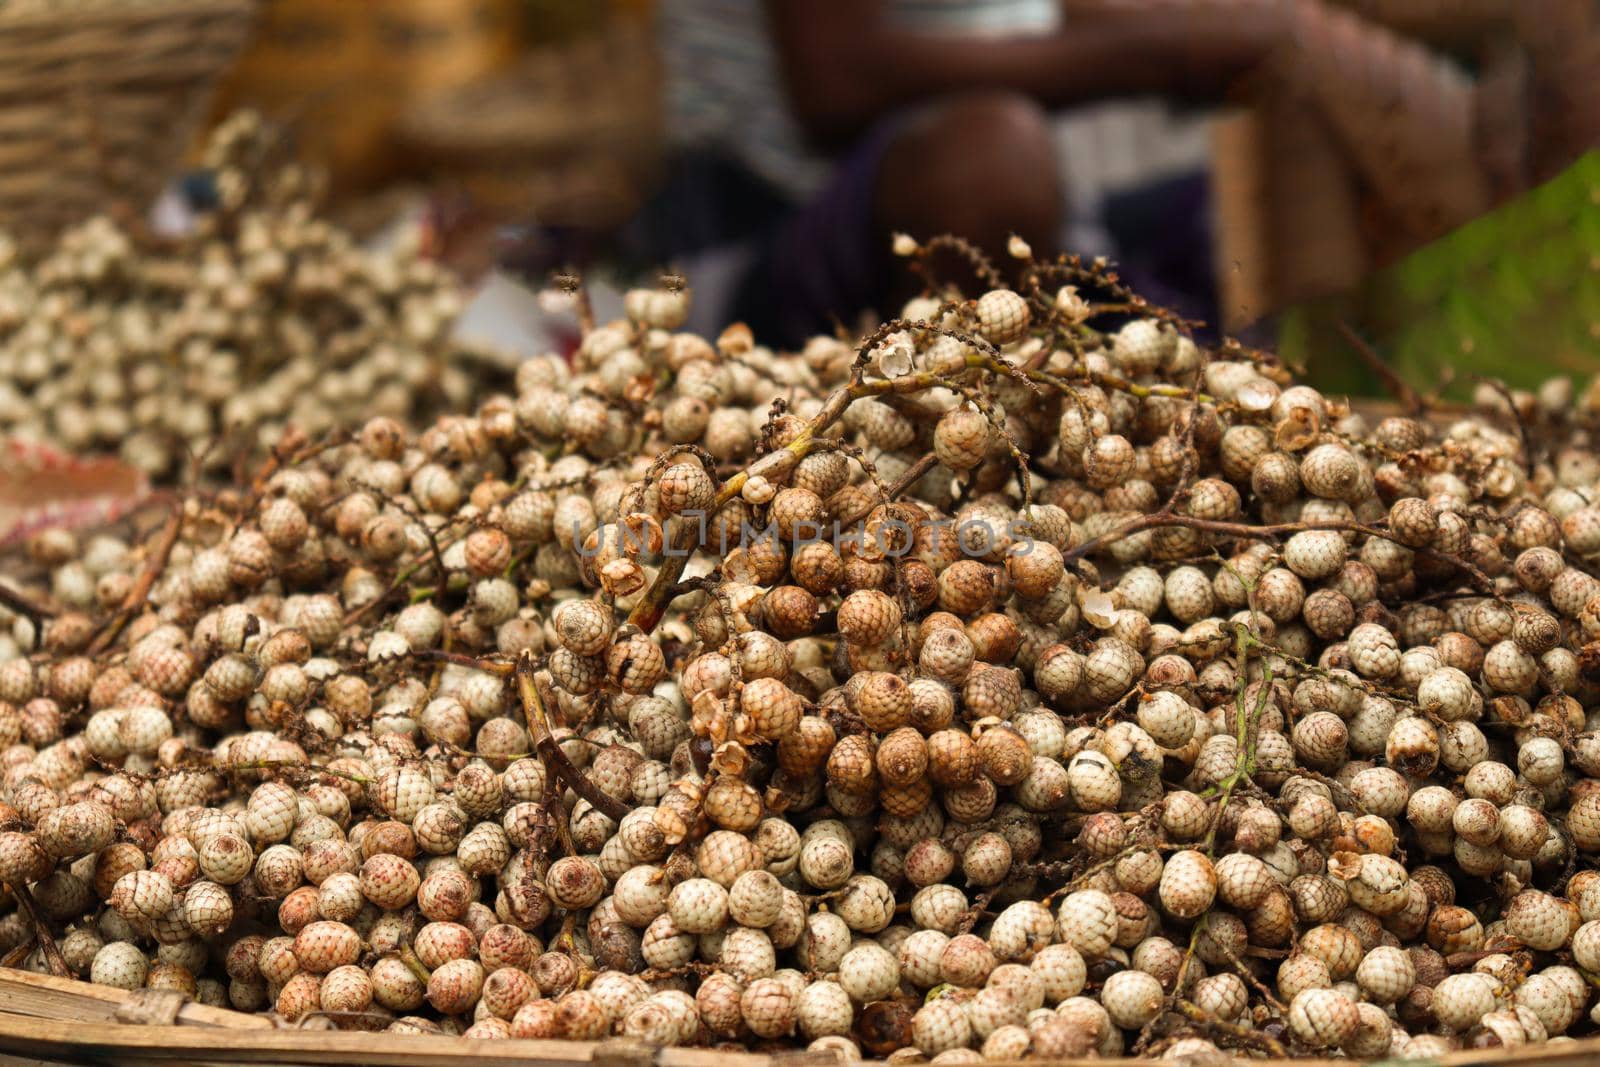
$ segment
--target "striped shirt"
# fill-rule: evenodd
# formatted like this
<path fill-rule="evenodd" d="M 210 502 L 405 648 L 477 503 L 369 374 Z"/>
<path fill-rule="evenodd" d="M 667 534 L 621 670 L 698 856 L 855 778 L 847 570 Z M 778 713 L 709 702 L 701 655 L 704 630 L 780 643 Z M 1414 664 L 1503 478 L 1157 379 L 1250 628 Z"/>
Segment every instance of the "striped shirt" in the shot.
<path fill-rule="evenodd" d="M 809 150 L 785 98 L 778 55 L 771 39 L 763 0 L 660 0 L 658 14 L 668 85 L 669 128 L 676 142 L 686 146 L 716 149 L 729 155 L 797 200 L 818 189 L 829 171 L 829 161 Z M 1057 28 L 1059 0 L 888 0 L 888 16 L 895 24 L 924 33 L 997 36 L 1048 33 Z"/>

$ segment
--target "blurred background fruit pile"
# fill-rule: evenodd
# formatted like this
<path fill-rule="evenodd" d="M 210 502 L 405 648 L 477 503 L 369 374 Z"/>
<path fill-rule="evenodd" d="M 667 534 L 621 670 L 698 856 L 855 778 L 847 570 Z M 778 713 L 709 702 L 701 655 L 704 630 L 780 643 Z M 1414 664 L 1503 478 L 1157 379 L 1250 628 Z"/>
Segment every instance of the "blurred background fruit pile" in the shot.
<path fill-rule="evenodd" d="M 412 414 L 532 355 L 572 351 L 579 331 L 536 295 L 555 275 L 582 276 L 601 319 L 619 310 L 622 291 L 674 273 L 695 281 L 692 328 L 710 334 L 737 320 L 779 347 L 876 320 L 918 287 L 889 257 L 893 234 L 960 233 L 993 256 L 1017 233 L 1040 255 L 1105 256 L 1136 290 L 1220 335 L 1276 349 L 1318 386 L 1354 395 L 1417 394 L 1462 399 L 1485 374 L 1533 388 L 1555 374 L 1586 381 L 1600 366 L 1600 104 L 1600 5 L 1582 0 L 1120 0 L 476 0 L 8 0 L 0 4 L 0 328 L 0 436 L 73 454 L 116 454 L 142 472 L 171 480 L 198 453 L 214 468 L 231 453 L 206 444 L 246 428 L 269 443 L 291 429 L 309 433 L 374 412 Z M 211 146 L 244 121 L 252 157 L 220 161 Z M 285 180 L 268 209 L 231 199 Z M 307 315 L 306 288 L 326 287 L 328 305 Z"/>

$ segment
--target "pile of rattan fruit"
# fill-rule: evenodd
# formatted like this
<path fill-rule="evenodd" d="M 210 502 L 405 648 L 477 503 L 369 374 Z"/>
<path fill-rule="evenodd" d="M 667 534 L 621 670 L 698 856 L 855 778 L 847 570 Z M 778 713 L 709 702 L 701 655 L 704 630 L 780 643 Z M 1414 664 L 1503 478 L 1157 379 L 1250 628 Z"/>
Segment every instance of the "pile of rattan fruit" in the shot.
<path fill-rule="evenodd" d="M 101 215 L 67 231 L 45 255 L 26 255 L 0 236 L 0 435 L 56 445 L 77 452 L 116 450 L 135 468 L 166 479 L 186 472 L 196 456 L 218 466 L 259 439 L 272 444 L 292 425 L 304 434 L 330 431 L 355 414 L 407 417 L 463 408 L 471 399 L 474 369 L 488 366 L 450 337 L 464 300 L 456 279 L 416 249 L 417 230 L 387 249 L 371 250 L 312 210 L 320 182 L 306 167 L 275 162 L 281 135 L 253 113 L 241 112 L 217 127 L 202 160 L 215 177 L 215 206 L 201 215 L 195 232 L 176 240 L 154 239 Z"/>
<path fill-rule="evenodd" d="M 1095 265 L 1034 259 L 1020 243 L 977 300 L 926 296 L 857 344 L 819 337 L 798 354 L 773 354 L 737 325 L 713 341 L 681 332 L 689 294 L 669 285 L 628 294 L 625 319 L 589 331 L 574 358 L 526 362 L 514 390 L 418 430 L 379 416 L 346 438 L 285 443 L 246 484 L 185 499 L 157 529 L 133 538 L 40 533 L 28 550 L 50 580 L 14 589 L 0 678 L 0 880 L 9 885 L 0 946 L 11 963 L 339 1028 L 759 1048 L 803 1047 L 934 1062 L 1097 1055 L 1433 1057 L 1456 1047 L 1519 1046 L 1586 1033 L 1600 964 L 1600 733 L 1589 731 L 1600 623 L 1600 470 L 1589 407 L 1558 383 L 1533 396 L 1491 389 L 1475 409 L 1370 418 L 1291 380 L 1272 359 L 1237 346 L 1204 349 Z M 927 266 L 960 243 L 901 240 L 900 252 Z"/>

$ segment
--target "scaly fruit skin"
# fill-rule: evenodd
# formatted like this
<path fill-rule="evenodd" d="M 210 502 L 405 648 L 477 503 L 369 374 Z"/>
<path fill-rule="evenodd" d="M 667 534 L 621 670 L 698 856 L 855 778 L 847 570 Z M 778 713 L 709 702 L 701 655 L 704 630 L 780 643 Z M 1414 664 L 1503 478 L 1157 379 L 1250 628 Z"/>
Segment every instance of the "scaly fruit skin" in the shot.
<path fill-rule="evenodd" d="M 687 296 L 676 285 L 628 294 L 623 319 L 587 328 L 573 358 L 526 360 L 512 388 L 414 430 L 387 414 L 321 443 L 284 436 L 262 476 L 184 503 L 170 541 L 40 532 L 15 590 L 50 602 L 45 620 L 0 616 L 0 879 L 31 894 L 0 919 L 0 943 L 24 944 L 29 901 L 76 973 L 345 1027 L 674 1045 L 746 1039 L 868 1056 L 1085 1058 L 1147 1047 L 1209 1059 L 1271 1012 L 1258 1052 L 1313 1048 L 1365 1060 L 1537 1042 L 1571 1030 L 1588 1006 L 1600 887 L 1571 856 L 1600 850 L 1600 742 L 1590 727 L 1600 584 L 1583 562 L 1600 550 L 1599 474 L 1585 421 L 1600 395 L 1515 397 L 1465 412 L 1448 429 L 1405 417 L 1369 421 L 1233 347 L 1206 352 L 1154 313 L 1105 333 L 1097 268 L 1034 263 L 1021 242 L 1018 286 L 965 301 L 919 298 L 859 348 L 825 337 L 781 358 L 737 326 L 710 340 L 681 331 Z M 299 248 L 284 277 L 226 297 L 230 321 L 281 284 L 283 345 L 340 332 L 296 317 L 353 302 L 414 336 L 400 346 L 381 328 L 331 348 L 298 394 L 364 395 L 436 344 L 453 310 L 428 305 L 441 283 L 363 261 L 334 280 L 316 264 L 349 258 L 335 233 L 279 235 L 265 206 L 223 218 L 177 359 L 256 349 L 204 317 L 237 279 L 238 254 Z M 42 303 L 81 309 L 92 340 L 105 297 L 76 250 L 50 267 Z M 1508 888 L 1501 910 L 1484 914 L 1455 872 Z"/>
<path fill-rule="evenodd" d="M 127 942 L 111 942 L 100 949 L 94 958 L 90 971 L 90 980 L 96 983 L 124 989 L 136 989 L 142 987 L 149 968 L 149 961 L 137 947 Z"/>
<path fill-rule="evenodd" d="M 336 968 L 354 963 L 360 953 L 360 937 L 353 929 L 342 923 L 320 920 L 306 925 L 295 937 L 293 951 L 302 969 L 311 973 L 324 974 Z"/>

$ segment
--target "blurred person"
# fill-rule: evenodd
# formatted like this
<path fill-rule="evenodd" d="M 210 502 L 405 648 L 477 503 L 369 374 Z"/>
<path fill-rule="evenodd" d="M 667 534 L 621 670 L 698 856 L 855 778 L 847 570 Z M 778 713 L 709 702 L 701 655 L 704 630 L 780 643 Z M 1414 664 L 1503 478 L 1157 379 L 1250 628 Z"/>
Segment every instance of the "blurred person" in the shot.
<path fill-rule="evenodd" d="M 1214 100 L 1281 41 L 1284 25 L 1272 0 L 1256 4 L 1249 19 L 1226 19 L 1172 5 L 1132 4 L 1119 0 L 671 0 L 659 0 L 661 40 L 668 76 L 669 136 L 678 144 L 670 179 L 633 228 L 634 244 L 666 261 L 742 241 L 748 255 L 724 260 L 734 295 L 719 315 L 748 321 L 758 335 L 786 345 L 895 298 L 888 281 L 906 273 L 890 261 L 890 234 L 957 234 L 998 255 L 1013 232 L 1047 255 L 1060 246 L 1069 207 L 1053 112 L 1109 97 L 1154 93 L 1181 100 Z M 1161 188 L 1135 212 L 1132 227 L 1150 247 L 1131 255 L 1197 273 L 1196 288 L 1209 276 L 1203 178 Z"/>

